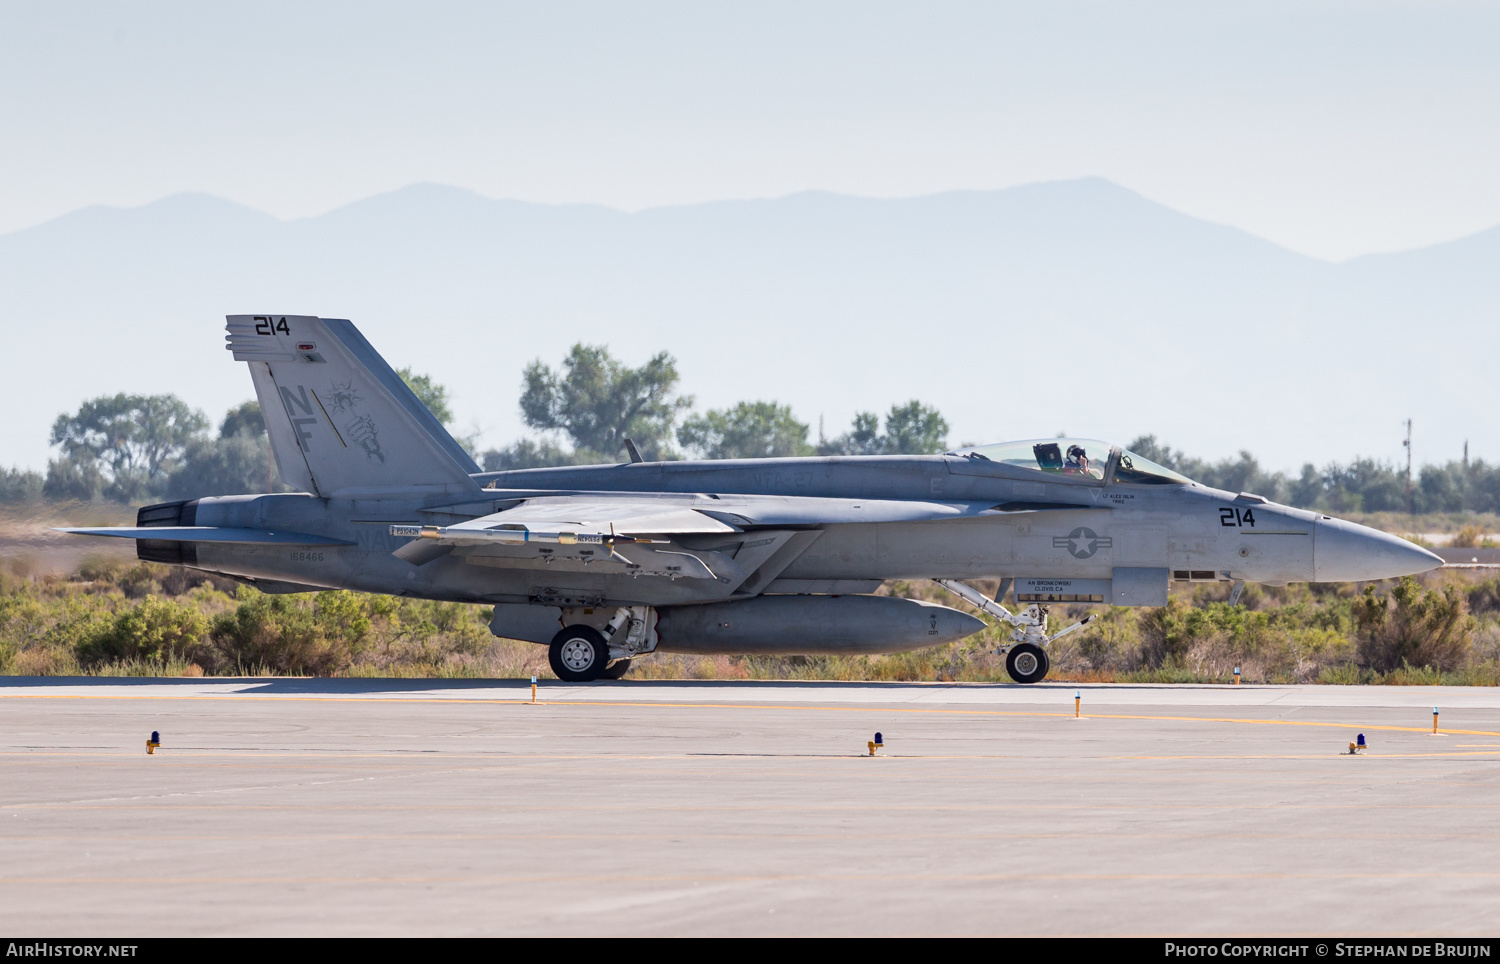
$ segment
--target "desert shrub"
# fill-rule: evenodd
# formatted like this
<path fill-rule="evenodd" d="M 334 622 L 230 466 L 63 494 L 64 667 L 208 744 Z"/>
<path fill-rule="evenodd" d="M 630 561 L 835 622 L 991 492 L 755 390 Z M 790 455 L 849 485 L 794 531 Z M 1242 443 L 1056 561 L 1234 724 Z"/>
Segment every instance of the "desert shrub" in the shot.
<path fill-rule="evenodd" d="M 944 646 L 890 654 L 866 660 L 867 665 L 862 674 L 851 674 L 848 678 L 893 681 L 938 680 L 950 681 L 956 678 L 958 669 L 954 656 L 958 646 L 952 644 Z"/>
<path fill-rule="evenodd" d="M 164 589 L 157 577 L 166 573 L 158 571 L 166 568 L 144 563 L 140 563 L 123 571 L 117 578 L 117 584 L 121 591 L 127 598 L 140 599 L 162 593 Z"/>
<path fill-rule="evenodd" d="M 8 671 L 16 675 L 33 676 L 56 676 L 79 675 L 81 669 L 73 651 L 59 646 L 43 645 L 25 649 L 16 654 Z"/>
<path fill-rule="evenodd" d="M 79 579 L 92 583 L 96 589 L 116 589 L 129 598 L 136 599 L 163 594 L 163 584 L 174 572 L 187 571 L 181 568 L 142 562 L 133 564 L 108 557 L 88 557 L 79 567 L 76 574 Z"/>
<path fill-rule="evenodd" d="M 1369 682 L 1372 675 L 1370 671 L 1362 668 L 1353 663 L 1344 663 L 1336 665 L 1324 667 L 1316 678 L 1319 683 L 1335 685 L 1356 685 Z"/>
<path fill-rule="evenodd" d="M 32 613 L 35 618 L 30 631 L 23 634 L 22 650 L 35 646 L 54 647 L 73 653 L 84 651 L 93 646 L 96 640 L 114 631 L 115 617 L 110 598 L 72 594 L 47 607 L 39 601 Z"/>
<path fill-rule="evenodd" d="M 1182 598 L 1171 598 L 1166 606 L 1149 610 L 1139 621 L 1141 640 L 1141 660 L 1146 668 L 1153 669 L 1168 664 L 1180 664 L 1190 648 L 1222 629 L 1223 615 L 1210 608 L 1190 607 Z"/>
<path fill-rule="evenodd" d="M 101 555 L 88 555 L 80 564 L 75 574 L 78 580 L 104 585 L 114 586 L 120 573 L 128 568 L 128 564 L 112 557 Z"/>
<path fill-rule="evenodd" d="M 1202 680 L 1229 680 L 1238 665 L 1245 680 L 1287 682 L 1316 680 L 1325 667 L 1350 660 L 1354 654 L 1346 630 L 1348 603 L 1337 599 L 1320 608 L 1305 599 L 1274 609 L 1251 610 L 1217 601 L 1193 608 L 1180 598 L 1172 598 L 1167 606 L 1147 611 L 1136 619 L 1140 637 L 1137 661 L 1118 660 L 1116 666 L 1142 681 L 1172 681 L 1182 670 Z"/>
<path fill-rule="evenodd" d="M 1490 578 L 1473 585 L 1467 590 L 1466 599 L 1469 612 L 1476 614 L 1496 612 L 1500 612 L 1500 579 Z"/>
<path fill-rule="evenodd" d="M 1500 620 L 1481 617 L 1476 620 L 1477 625 L 1472 640 L 1472 657 L 1475 663 L 1500 663 Z"/>
<path fill-rule="evenodd" d="M 209 625 L 208 619 L 195 605 L 148 596 L 138 604 L 119 611 L 111 621 L 96 622 L 94 631 L 79 639 L 75 647 L 79 660 L 88 666 L 111 660 L 139 660 L 153 662 L 166 662 L 172 660 L 190 660 L 200 653 L 205 643 Z"/>
<path fill-rule="evenodd" d="M 1479 525 L 1468 524 L 1461 527 L 1448 544 L 1453 548 L 1475 548 L 1479 546 L 1484 536 L 1484 531 Z"/>
<path fill-rule="evenodd" d="M 479 673 L 480 657 L 495 650 L 496 642 L 487 629 L 489 610 L 466 604 L 375 596 L 364 598 L 378 627 L 373 645 L 366 651 L 365 660 L 374 670 L 401 675 L 473 675 Z"/>
<path fill-rule="evenodd" d="M 1109 607 L 1087 629 L 1080 631 L 1072 649 L 1084 662 L 1079 669 L 1114 670 L 1127 670 L 1136 668 L 1142 660 L 1141 649 L 1142 637 L 1132 609 L 1120 607 Z M 1062 663 L 1067 661 L 1054 658 L 1054 662 Z"/>
<path fill-rule="evenodd" d="M 1360 664 L 1377 671 L 1388 673 L 1402 667 L 1429 668 L 1440 670 L 1454 670 L 1470 656 L 1475 626 L 1473 617 L 1468 614 L 1464 597 L 1454 585 L 1426 590 L 1410 577 L 1405 577 L 1385 596 L 1378 595 L 1373 586 L 1366 588 L 1354 609 L 1358 656 Z"/>
<path fill-rule="evenodd" d="M 314 602 L 301 595 L 267 595 L 245 585 L 238 590 L 236 609 L 215 616 L 210 631 L 211 651 L 206 655 L 215 672 L 234 671 L 242 674 L 265 669 L 273 673 L 299 675 L 335 675 L 349 668 L 362 649 L 371 625 L 355 595 L 345 591 L 319 593 Z"/>

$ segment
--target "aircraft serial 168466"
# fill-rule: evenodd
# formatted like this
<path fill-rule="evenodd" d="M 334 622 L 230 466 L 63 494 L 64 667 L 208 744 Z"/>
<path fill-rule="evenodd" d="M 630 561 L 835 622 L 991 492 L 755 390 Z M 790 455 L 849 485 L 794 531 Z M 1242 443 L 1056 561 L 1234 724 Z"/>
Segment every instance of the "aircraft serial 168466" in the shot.
<path fill-rule="evenodd" d="M 952 642 L 982 629 L 981 619 L 942 605 L 874 594 L 885 580 L 930 579 L 1010 627 L 1005 667 L 1016 682 L 1039 682 L 1048 672 L 1047 644 L 1085 623 L 1049 634 L 1049 603 L 1164 606 L 1171 582 L 1227 582 L 1234 600 L 1245 583 L 1375 581 L 1441 566 L 1440 557 L 1392 535 L 1251 495 L 1210 489 L 1117 446 L 1089 439 L 1052 438 L 995 444 L 937 455 L 643 462 L 630 446 L 630 463 L 484 473 L 349 321 L 290 315 L 237 315 L 228 317 L 228 349 L 249 367 L 280 476 L 296 493 L 210 497 L 143 507 L 135 527 L 68 529 L 74 533 L 135 538 L 139 558 L 230 575 L 274 594 L 336 588 L 493 605 L 492 633 L 548 646 L 551 666 L 561 679 L 576 682 L 623 677 L 632 660 L 655 651 L 724 654 L 887 653 Z M 963 580 L 1000 579 L 994 600 Z"/>

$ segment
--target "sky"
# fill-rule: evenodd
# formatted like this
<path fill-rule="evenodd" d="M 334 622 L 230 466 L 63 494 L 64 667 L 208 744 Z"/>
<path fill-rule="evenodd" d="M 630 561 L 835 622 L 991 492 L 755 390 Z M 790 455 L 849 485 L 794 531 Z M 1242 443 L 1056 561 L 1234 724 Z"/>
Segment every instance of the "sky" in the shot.
<path fill-rule="evenodd" d="M 305 217 L 414 182 L 450 183 L 490 197 L 553 203 L 590 202 L 626 209 L 822 190 L 872 197 L 901 197 L 1099 175 L 1188 214 L 1238 227 L 1302 253 L 1329 260 L 1425 246 L 1500 224 L 1500 4 L 1471 2 L 1043 3 L 505 3 L 8 3 L 0 8 L 0 234 L 40 223 L 88 205 L 137 206 L 180 191 L 209 192 L 284 218 Z"/>

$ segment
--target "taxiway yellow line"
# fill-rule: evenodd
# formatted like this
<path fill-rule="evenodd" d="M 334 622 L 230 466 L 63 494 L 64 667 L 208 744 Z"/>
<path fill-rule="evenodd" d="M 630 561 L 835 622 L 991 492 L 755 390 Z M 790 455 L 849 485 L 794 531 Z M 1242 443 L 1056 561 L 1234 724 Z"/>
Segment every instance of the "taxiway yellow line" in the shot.
<path fill-rule="evenodd" d="M 357 703 L 515 705 L 674 709 L 792 710 L 796 711 L 1048 718 L 1075 719 L 1074 715 L 1066 712 L 1016 711 L 900 706 L 845 706 L 768 703 L 741 704 L 594 700 L 541 700 L 534 704 L 528 699 L 493 699 L 285 696 L 245 694 L 162 695 L 0 694 L 0 699 L 73 700 L 318 702 Z M 1431 733 L 1430 726 L 1413 727 L 1389 725 L 1269 719 L 1090 713 L 1090 719 L 1294 726 L 1392 732 Z M 1440 734 L 1500 738 L 1500 731 L 1446 728 Z"/>

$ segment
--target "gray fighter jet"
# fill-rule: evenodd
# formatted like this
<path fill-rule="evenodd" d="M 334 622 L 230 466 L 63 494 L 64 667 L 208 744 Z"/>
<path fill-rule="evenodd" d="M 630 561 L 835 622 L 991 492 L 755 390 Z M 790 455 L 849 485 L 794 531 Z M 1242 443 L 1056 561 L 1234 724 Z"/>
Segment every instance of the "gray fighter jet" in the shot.
<path fill-rule="evenodd" d="M 568 682 L 620 678 L 634 659 L 655 651 L 725 654 L 886 653 L 951 642 L 981 630 L 984 622 L 958 609 L 874 594 L 885 580 L 930 579 L 1010 627 L 1006 668 L 1016 682 L 1039 682 L 1048 672 L 1047 644 L 1084 624 L 1049 633 L 1048 607 L 1056 603 L 1164 606 L 1172 581 L 1243 584 L 1374 580 L 1421 572 L 1443 564 L 1437 555 L 1385 533 L 1245 494 L 1210 489 L 1115 445 L 1089 439 L 1051 438 L 988 445 L 939 455 L 657 462 L 632 461 L 620 464 L 483 473 L 350 322 L 306 316 L 246 315 L 228 317 L 228 349 L 248 365 L 281 477 L 300 493 L 212 497 L 143 507 L 134 527 L 64 531 L 136 539 L 139 558 L 234 576 L 273 594 L 334 588 L 494 605 L 492 633 L 549 646 L 553 671 Z M 963 581 L 1001 579 L 993 600 Z"/>

